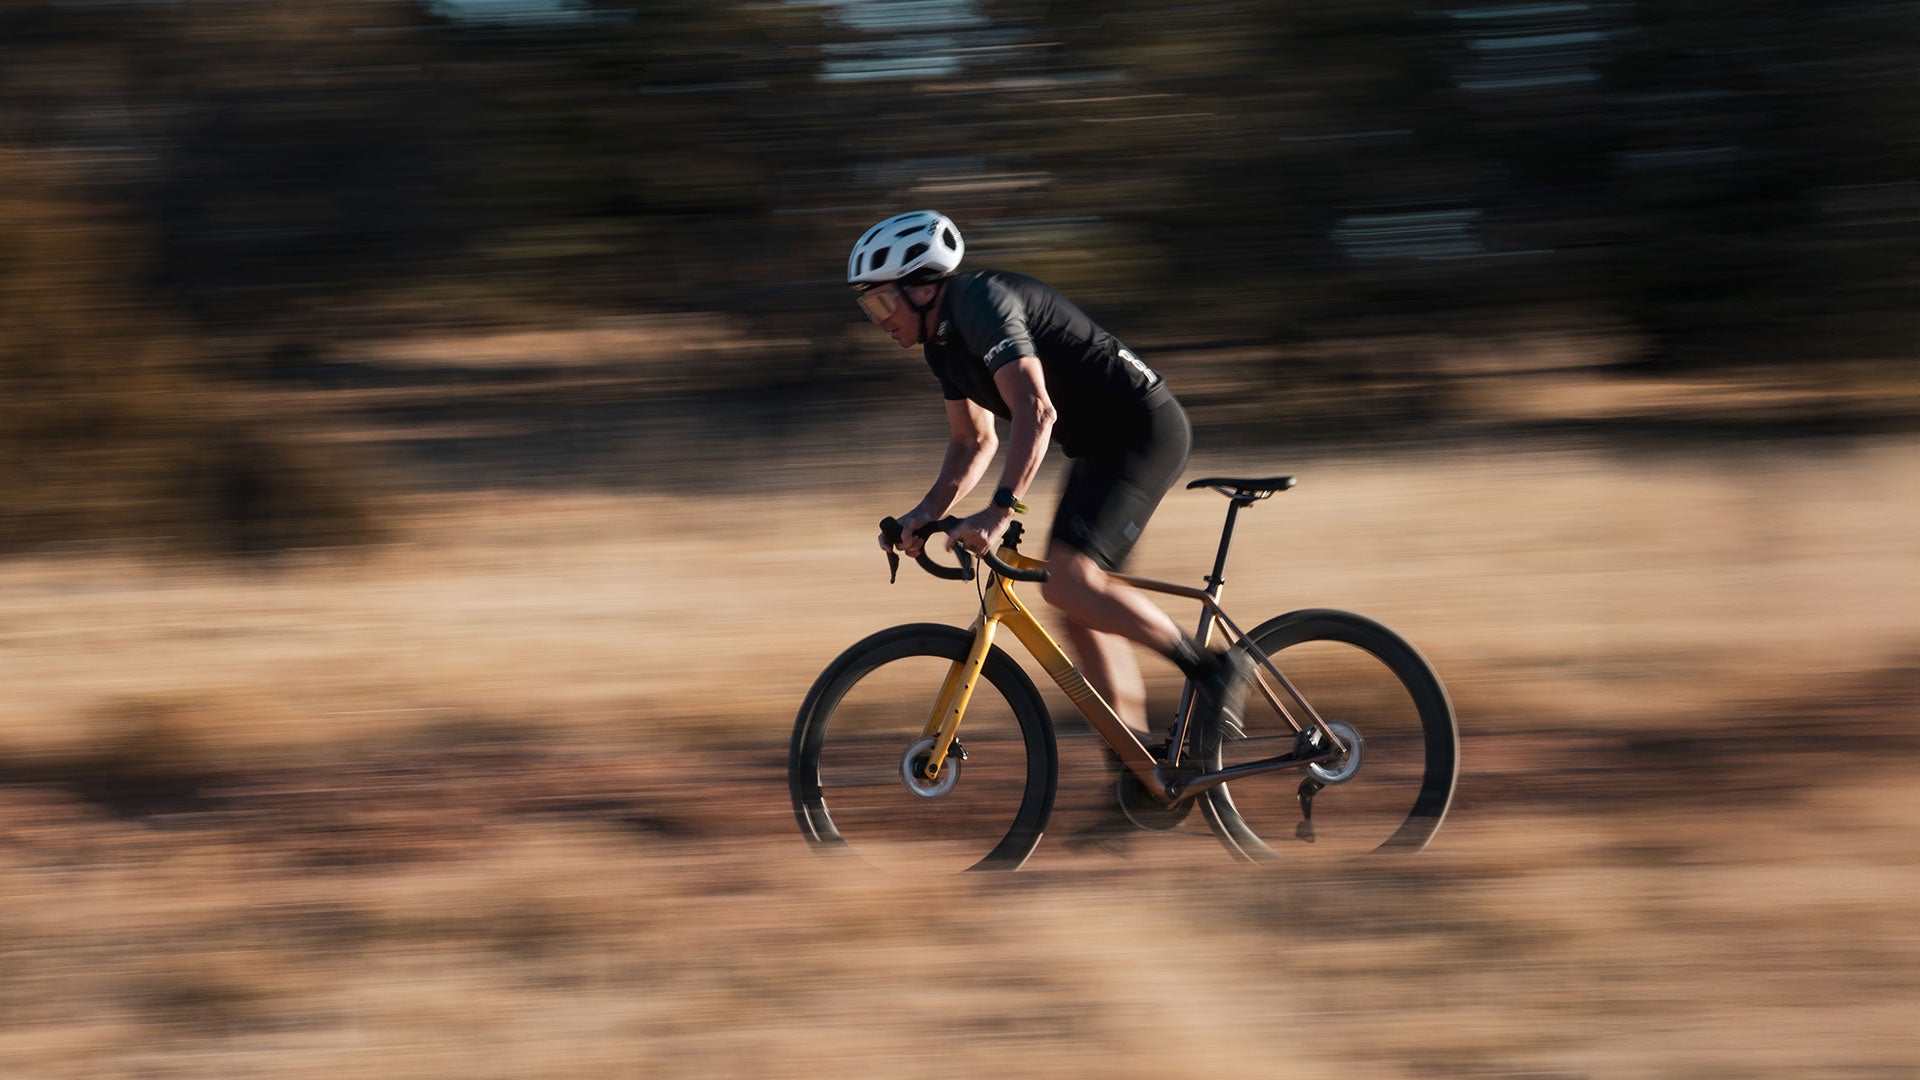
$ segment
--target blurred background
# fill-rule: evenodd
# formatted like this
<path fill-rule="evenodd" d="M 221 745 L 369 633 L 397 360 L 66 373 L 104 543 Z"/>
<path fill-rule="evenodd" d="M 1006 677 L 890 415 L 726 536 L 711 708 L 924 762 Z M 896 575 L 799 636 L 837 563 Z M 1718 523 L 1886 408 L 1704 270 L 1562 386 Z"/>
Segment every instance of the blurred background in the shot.
<path fill-rule="evenodd" d="M 1560 367 L 1675 378 L 1741 369 L 1769 385 L 1826 391 L 1797 414 L 1692 416 L 1744 434 L 1909 424 L 1920 181 L 1913 4 L 1796 5 L 1501 3 L 1445 8 L 1399 3 L 674 2 L 27 3 L 0 6 L 3 281 L 7 543 L 169 534 L 250 550 L 363 536 L 352 467 L 316 463 L 285 435 L 327 398 L 286 394 L 263 416 L 258 391 L 435 385 L 406 420 L 430 421 L 462 390 L 510 385 L 572 409 L 564 423 L 527 409 L 498 442 L 400 447 L 489 477 L 645 471 L 647 482 L 751 483 L 735 442 L 866 422 L 926 393 L 919 367 L 858 324 L 839 279 L 846 249 L 864 225 L 903 208 L 939 207 L 965 228 L 972 265 L 1021 269 L 1055 282 L 1128 341 L 1167 359 L 1209 442 L 1406 439 L 1484 416 L 1501 377 Z M 477 356 L 452 342 L 430 362 L 394 350 L 432 335 L 599 329 L 601 334 Z M 602 361 L 597 392 L 560 396 L 543 364 L 568 347 Z M 664 425 L 677 437 L 620 457 Z"/>
<path fill-rule="evenodd" d="M 1714 3 L 1078 0 L 0 0 L 0 706 L 0 1075 L 26 1077 L 267 1076 L 895 1075 L 930 1032 L 963 1032 L 951 1063 L 1021 1075 L 1434 1076 L 1916 1076 L 1920 940 L 1902 911 L 1919 885 L 1920 708 L 1920 4 L 1886 1 Z M 809 862 L 786 806 L 783 750 L 794 707 L 838 648 L 895 621 L 966 621 L 973 600 L 911 574 L 889 590 L 870 532 L 925 491 L 946 433 L 925 364 L 864 324 L 842 283 L 847 250 L 880 217 L 930 206 L 958 220 L 970 263 L 1049 279 L 1168 377 L 1195 421 L 1197 470 L 1300 473 L 1303 483 L 1241 526 L 1232 609 L 1251 616 L 1320 604 L 1365 610 L 1410 635 L 1445 676 L 1466 732 L 1460 801 L 1423 862 L 1248 878 L 1207 843 L 1076 857 L 1044 845 L 1031 886 L 867 880 Z M 1176 492 L 1141 548 L 1142 573 L 1197 578 L 1217 536 L 1216 503 Z M 1062 828 L 1103 796 L 1067 776 Z"/>

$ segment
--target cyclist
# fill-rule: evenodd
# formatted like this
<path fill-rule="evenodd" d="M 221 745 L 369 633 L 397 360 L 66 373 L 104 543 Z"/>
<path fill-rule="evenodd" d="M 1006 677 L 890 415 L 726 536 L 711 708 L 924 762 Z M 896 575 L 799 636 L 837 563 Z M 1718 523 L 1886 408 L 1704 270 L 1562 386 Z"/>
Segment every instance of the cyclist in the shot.
<path fill-rule="evenodd" d="M 1244 654 L 1206 651 L 1142 592 L 1110 576 L 1122 565 L 1155 508 L 1183 470 L 1192 444 L 1188 418 L 1162 377 L 1053 287 L 1021 274 L 987 269 L 958 273 L 965 245 L 956 224 L 941 213 L 924 209 L 888 217 L 861 235 L 848 260 L 848 280 L 865 315 L 903 348 L 920 346 L 943 391 L 950 438 L 938 477 L 919 504 L 899 518 L 905 532 L 904 553 L 917 557 L 923 546 L 914 529 L 944 516 L 980 481 L 998 448 L 993 416 L 1010 421 L 1006 459 L 990 504 L 955 527 L 946 544 L 976 553 L 994 548 L 1023 504 L 1019 499 L 1035 478 L 1051 437 L 1072 462 L 1055 514 L 1045 555 L 1050 576 L 1041 594 L 1062 615 L 1081 672 L 1128 726 L 1147 732 L 1145 687 L 1129 641 L 1165 655 L 1193 680 L 1207 710 L 1236 711 L 1250 673 Z"/>

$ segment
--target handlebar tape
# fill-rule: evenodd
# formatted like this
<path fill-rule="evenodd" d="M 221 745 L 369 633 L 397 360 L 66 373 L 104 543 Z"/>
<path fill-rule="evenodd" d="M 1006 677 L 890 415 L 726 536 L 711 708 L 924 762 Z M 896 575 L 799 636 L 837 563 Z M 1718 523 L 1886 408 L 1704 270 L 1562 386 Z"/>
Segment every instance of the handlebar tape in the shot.
<path fill-rule="evenodd" d="M 916 560 L 923 569 L 934 576 L 949 580 L 973 580 L 975 576 L 971 553 L 957 547 L 954 552 L 959 561 L 959 567 L 948 567 L 933 561 L 923 548 Z M 1022 569 L 1006 564 L 989 551 L 979 556 L 999 575 L 1010 580 L 1030 582 L 1045 582 L 1048 578 L 1047 571 Z M 949 533 L 960 524 L 960 519 L 950 516 L 938 521 L 930 522 L 916 529 L 915 534 L 924 540 L 936 533 Z M 880 524 L 881 531 L 894 546 L 899 546 L 905 537 L 898 519 L 887 517 Z M 898 556 L 889 551 L 890 568 L 897 569 Z"/>

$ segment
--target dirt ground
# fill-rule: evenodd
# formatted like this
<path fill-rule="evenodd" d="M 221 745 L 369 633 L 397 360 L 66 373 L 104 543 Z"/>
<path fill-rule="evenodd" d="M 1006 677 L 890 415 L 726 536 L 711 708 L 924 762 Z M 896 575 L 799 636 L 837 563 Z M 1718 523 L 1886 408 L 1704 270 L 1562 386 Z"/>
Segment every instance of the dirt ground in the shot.
<path fill-rule="evenodd" d="M 828 496 L 442 491 L 398 496 L 396 540 L 372 552 L 310 552 L 269 569 L 144 560 L 107 546 L 0 564 L 0 1076 L 17 1079 L 985 1075 L 1154 1077 L 1901 1078 L 1920 1076 L 1920 651 L 1920 441 L 1893 437 L 1627 452 L 1550 442 L 1260 463 L 1301 476 L 1301 487 L 1248 513 L 1230 566 L 1229 610 L 1253 616 L 1310 606 L 1348 607 L 1383 619 L 1420 645 L 1447 681 L 1463 726 L 1463 770 L 1454 811 L 1430 849 L 1412 858 L 1251 870 L 1200 834 L 1139 838 L 1117 853 L 1060 843 L 1099 797 L 1087 772 L 1068 770 L 1055 831 L 1017 876 L 887 875 L 808 851 L 786 801 L 783 755 L 794 709 L 815 673 L 846 643 L 897 621 L 966 621 L 973 596 L 915 573 L 888 587 L 870 522 L 918 494 L 918 472 L 868 474 Z M 1141 573 L 1195 580 L 1218 531 L 1215 496 L 1173 495 L 1138 555 Z M 1247 464 L 1202 458 L 1190 473 Z"/>

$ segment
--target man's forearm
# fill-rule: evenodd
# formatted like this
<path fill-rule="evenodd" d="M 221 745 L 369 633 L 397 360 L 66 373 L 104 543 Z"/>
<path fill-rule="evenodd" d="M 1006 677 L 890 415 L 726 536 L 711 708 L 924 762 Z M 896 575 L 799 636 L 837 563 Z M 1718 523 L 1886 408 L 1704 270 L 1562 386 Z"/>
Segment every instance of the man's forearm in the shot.
<path fill-rule="evenodd" d="M 1043 401 L 1023 412 L 1016 412 L 1010 424 L 1008 448 L 999 486 L 1007 487 L 1018 496 L 1026 494 L 1037 475 L 1045 454 L 1056 414 L 1050 404 Z"/>
<path fill-rule="evenodd" d="M 940 474 L 921 502 L 921 509 L 934 518 L 944 517 L 952 507 L 976 485 L 990 463 L 995 447 L 992 443 L 976 443 L 950 441 L 943 462 Z"/>

